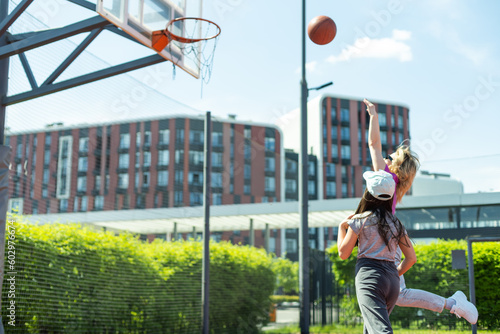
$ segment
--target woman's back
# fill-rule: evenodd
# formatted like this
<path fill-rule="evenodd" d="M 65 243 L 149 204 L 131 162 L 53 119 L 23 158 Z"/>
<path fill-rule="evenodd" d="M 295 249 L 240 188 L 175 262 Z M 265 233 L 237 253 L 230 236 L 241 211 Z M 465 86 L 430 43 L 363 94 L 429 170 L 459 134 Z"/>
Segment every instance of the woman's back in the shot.
<path fill-rule="evenodd" d="M 380 234 L 378 225 L 379 217 L 375 214 L 369 211 L 353 216 L 349 225 L 357 236 L 359 241 L 357 258 L 370 258 L 374 259 L 394 262 L 396 257 L 399 241 L 395 236 L 399 235 L 397 225 L 401 229 L 402 227 L 398 220 L 391 213 L 387 212 L 385 219 L 388 225 L 386 240 L 388 241 L 388 245 Z"/>

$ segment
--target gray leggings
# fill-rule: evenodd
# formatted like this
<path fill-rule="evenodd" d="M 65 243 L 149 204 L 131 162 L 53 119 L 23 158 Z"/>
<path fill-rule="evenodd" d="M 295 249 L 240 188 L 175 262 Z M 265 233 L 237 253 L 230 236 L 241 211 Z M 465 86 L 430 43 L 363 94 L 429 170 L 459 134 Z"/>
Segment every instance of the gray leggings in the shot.
<path fill-rule="evenodd" d="M 374 259 L 362 258 L 357 260 L 356 267 L 356 275 L 355 279 L 357 299 L 364 321 L 364 334 L 394 333 L 389 319 L 389 315 L 392 311 L 398 299 L 399 293 L 399 276 L 394 262 L 376 260 Z"/>

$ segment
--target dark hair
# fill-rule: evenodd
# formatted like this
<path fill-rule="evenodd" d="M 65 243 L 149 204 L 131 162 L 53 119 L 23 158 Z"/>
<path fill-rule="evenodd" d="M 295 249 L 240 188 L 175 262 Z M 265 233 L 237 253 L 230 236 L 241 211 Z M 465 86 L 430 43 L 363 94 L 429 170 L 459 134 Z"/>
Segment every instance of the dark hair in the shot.
<path fill-rule="evenodd" d="M 370 216 L 374 215 L 378 218 L 377 223 L 379 235 L 382 237 L 387 247 L 390 249 L 389 242 L 391 238 L 396 238 L 398 242 L 403 238 L 405 234 L 403 225 L 397 217 L 392 214 L 392 206 L 393 202 L 392 198 L 388 200 L 381 200 L 376 198 L 366 190 L 355 212 L 356 215 L 364 212 L 371 211 Z M 387 221 L 388 217 L 390 219 L 394 218 L 396 230 L 396 236 L 392 231 Z"/>

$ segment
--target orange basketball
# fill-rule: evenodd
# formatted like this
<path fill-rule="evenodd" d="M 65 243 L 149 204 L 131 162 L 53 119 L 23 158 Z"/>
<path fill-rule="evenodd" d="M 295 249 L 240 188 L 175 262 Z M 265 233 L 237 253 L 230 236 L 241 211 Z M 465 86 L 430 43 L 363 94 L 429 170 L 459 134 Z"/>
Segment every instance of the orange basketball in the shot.
<path fill-rule="evenodd" d="M 308 33 L 309 37 L 314 44 L 324 45 L 329 43 L 335 38 L 337 30 L 335 22 L 329 17 L 321 15 L 314 18 L 309 22 L 308 27 Z"/>

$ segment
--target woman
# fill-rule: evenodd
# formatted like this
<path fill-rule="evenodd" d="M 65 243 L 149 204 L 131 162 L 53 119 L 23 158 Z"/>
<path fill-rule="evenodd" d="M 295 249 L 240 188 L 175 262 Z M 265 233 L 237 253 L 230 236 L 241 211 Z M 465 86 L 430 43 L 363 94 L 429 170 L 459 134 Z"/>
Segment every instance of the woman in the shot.
<path fill-rule="evenodd" d="M 380 137 L 378 114 L 373 104 L 366 99 L 363 101 L 366 104 L 368 113 L 370 117 L 369 124 L 369 135 L 368 142 L 374 170 L 382 169 L 392 174 L 393 178 L 396 183 L 396 190 L 394 194 L 392 210 L 392 214 L 395 214 L 396 204 L 400 202 L 402 198 L 410 188 L 414 179 L 419 166 L 418 158 L 413 154 L 407 145 L 400 145 L 393 154 L 387 155 L 384 160 L 382 153 L 382 147 Z M 476 307 L 468 301 L 465 295 L 462 291 L 458 291 L 452 296 L 447 298 L 422 290 L 406 288 L 404 276 L 400 276 L 400 291 L 397 306 L 422 308 L 441 313 L 445 309 L 450 310 L 450 312 L 460 318 L 462 317 L 472 324 L 476 324 L 478 317 L 478 313 Z M 401 261 L 401 253 L 399 250 L 396 257 L 396 265 Z"/>
<path fill-rule="evenodd" d="M 366 181 L 366 190 L 354 215 L 340 223 L 338 235 L 338 250 L 340 258 L 344 260 L 350 256 L 354 247 L 358 242 L 358 253 L 356 265 L 356 276 L 355 281 L 357 298 L 364 321 L 365 333 L 393 333 L 389 315 L 396 304 L 399 293 L 399 276 L 405 273 L 416 261 L 416 256 L 412 245 L 402 224 L 392 213 L 392 199 L 396 188 L 396 184 L 391 174 L 381 170 L 376 172 L 367 171 L 362 175 Z M 395 261 L 398 248 L 400 248 L 405 256 L 404 260 L 396 266 Z"/>

